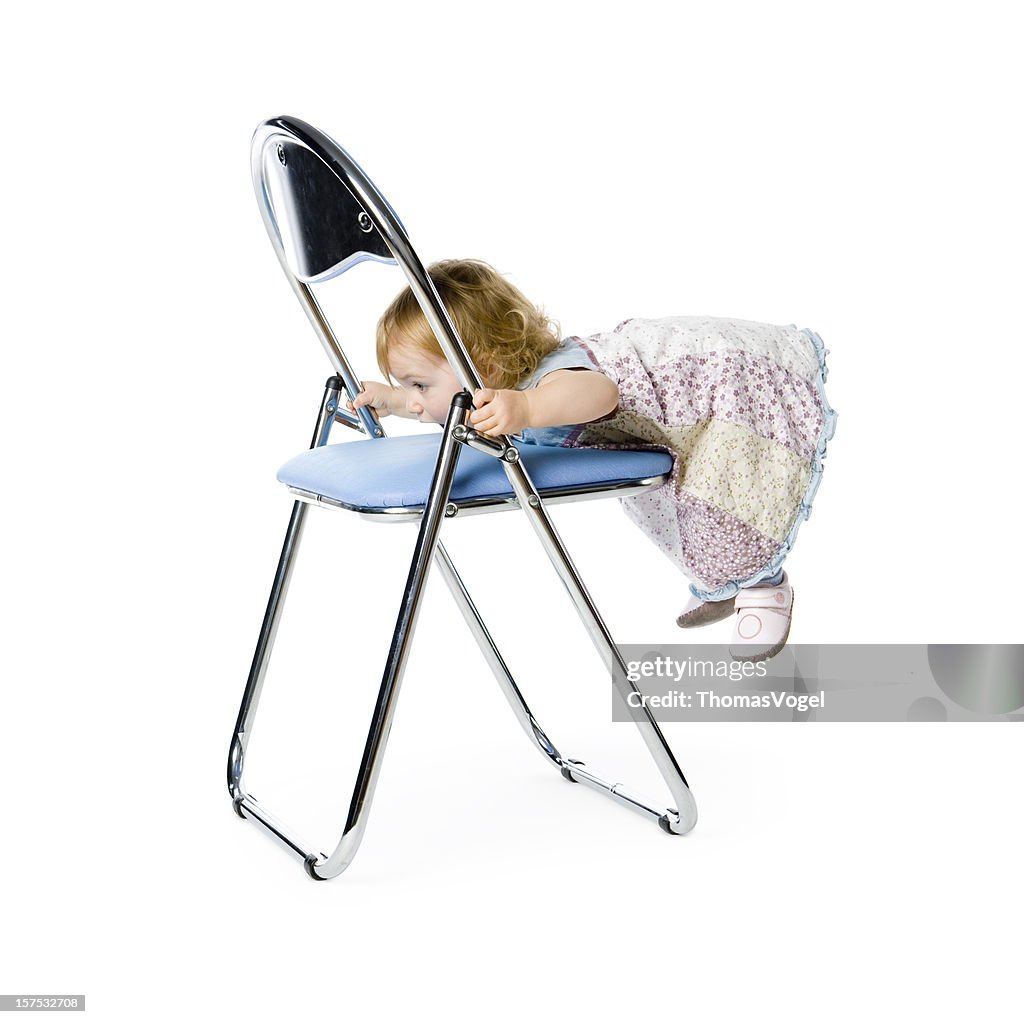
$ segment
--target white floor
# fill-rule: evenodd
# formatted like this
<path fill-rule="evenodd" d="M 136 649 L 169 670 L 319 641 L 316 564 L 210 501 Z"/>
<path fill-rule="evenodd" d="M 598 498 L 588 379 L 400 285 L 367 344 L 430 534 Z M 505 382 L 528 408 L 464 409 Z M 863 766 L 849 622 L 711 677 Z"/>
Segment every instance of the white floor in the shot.
<path fill-rule="evenodd" d="M 5 145 L 3 472 L 5 528 L 0 736 L 0 994 L 85 993 L 90 1021 L 381 1019 L 564 1020 L 1019 1021 L 1023 749 L 1016 724 L 664 725 L 700 806 L 697 829 L 680 839 L 554 773 L 525 741 L 438 579 L 432 579 L 365 841 L 351 869 L 328 884 L 309 881 L 297 860 L 232 813 L 224 781 L 228 745 L 288 513 L 274 469 L 307 443 L 328 366 L 275 263 L 249 189 L 248 140 L 259 119 L 290 112 L 331 131 L 379 181 L 427 261 L 453 255 L 489 258 L 576 335 L 606 329 L 627 317 L 703 313 L 814 327 L 831 348 L 829 397 L 840 419 L 813 514 L 787 564 L 797 592 L 793 642 L 1013 642 L 1020 639 L 1016 557 L 1020 339 L 1020 60 L 1000 3 L 954 8 L 891 2 L 832 9 L 811 3 L 598 7 L 519 3 L 498 26 L 476 5 L 450 1 L 362 10 L 311 2 L 297 18 L 270 4 L 145 12 L 116 3 L 13 13 L 1 85 L 16 107 Z M 328 851 L 338 839 L 413 536 L 321 511 L 312 518 L 250 749 L 248 783 L 259 799 Z M 659 782 L 629 724 L 611 723 L 605 675 L 522 521 L 513 515 L 445 524 L 445 540 L 540 720 L 563 751 L 658 798 Z M 617 641 L 675 643 L 685 581 L 610 503 L 557 509 L 556 521 Z M 347 342 L 361 367 L 372 365 L 372 322 L 401 281 L 378 266 L 353 270 Z"/>

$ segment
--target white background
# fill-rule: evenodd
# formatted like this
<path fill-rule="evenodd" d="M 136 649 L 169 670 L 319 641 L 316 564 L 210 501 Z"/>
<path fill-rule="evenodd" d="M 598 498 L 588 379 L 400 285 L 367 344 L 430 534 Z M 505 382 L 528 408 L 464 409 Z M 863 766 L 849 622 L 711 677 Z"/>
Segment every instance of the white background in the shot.
<path fill-rule="evenodd" d="M 232 814 L 223 778 L 228 745 L 290 505 L 274 471 L 308 442 L 328 365 L 275 261 L 252 196 L 247 144 L 260 119 L 293 113 L 328 131 L 360 161 L 398 210 L 424 260 L 471 255 L 492 261 L 575 335 L 608 329 L 629 316 L 707 314 L 813 327 L 831 348 L 828 395 L 840 418 L 813 513 L 787 566 L 797 591 L 794 642 L 1012 642 L 1020 639 L 1016 546 L 1021 272 L 1020 39 L 1006 3 L 439 4 L 166 6 L 52 4 L 6 14 L 3 64 L 4 498 L 0 993 L 86 992 L 91 1020 L 396 1018 L 628 1020 L 645 1019 L 1018 1019 L 1022 747 L 1014 725 L 665 725 L 698 800 L 701 822 L 681 839 L 554 775 L 527 746 L 438 578 L 432 580 L 366 838 L 352 868 L 329 884 L 313 884 L 289 854 Z M 413 533 L 314 512 L 250 750 L 247 778 L 255 795 L 329 851 L 337 839 L 404 576 Z M 630 725 L 610 723 L 602 669 L 522 521 L 511 515 L 452 523 L 445 539 L 539 717 L 563 751 L 654 794 L 661 792 Z M 611 503 L 555 509 L 556 520 L 617 641 L 673 643 L 686 582 Z M 397 269 L 366 264 L 322 291 L 364 376 L 373 376 L 370 328 L 401 282 Z M 700 638 L 726 640 L 728 622 Z"/>

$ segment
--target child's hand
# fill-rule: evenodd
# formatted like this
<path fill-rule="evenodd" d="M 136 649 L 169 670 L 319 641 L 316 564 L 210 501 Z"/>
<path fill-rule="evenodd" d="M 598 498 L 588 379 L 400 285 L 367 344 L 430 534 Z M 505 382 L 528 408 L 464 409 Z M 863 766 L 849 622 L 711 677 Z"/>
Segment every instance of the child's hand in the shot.
<path fill-rule="evenodd" d="M 363 389 L 354 399 L 347 402 L 348 408 L 354 411 L 369 404 L 380 416 L 390 415 L 396 412 L 394 405 L 396 394 L 400 390 L 381 382 L 368 380 L 363 382 Z"/>
<path fill-rule="evenodd" d="M 475 393 L 473 401 L 477 408 L 470 416 L 470 421 L 474 428 L 483 433 L 491 435 L 516 434 L 529 425 L 529 402 L 525 392 L 513 390 L 482 388 Z"/>

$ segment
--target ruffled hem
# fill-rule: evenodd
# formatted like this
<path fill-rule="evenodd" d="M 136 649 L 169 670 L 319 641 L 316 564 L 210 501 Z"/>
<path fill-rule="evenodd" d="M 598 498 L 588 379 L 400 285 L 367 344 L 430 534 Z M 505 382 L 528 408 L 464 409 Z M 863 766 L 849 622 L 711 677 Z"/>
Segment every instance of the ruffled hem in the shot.
<path fill-rule="evenodd" d="M 777 574 L 793 546 L 800 526 L 810 515 L 813 500 L 821 479 L 828 441 L 834 436 L 837 418 L 836 412 L 831 408 L 825 395 L 824 386 L 828 374 L 826 360 L 828 352 L 821 339 L 814 331 L 805 328 L 800 332 L 808 337 L 814 348 L 819 366 L 816 381 L 818 395 L 821 403 L 824 420 L 811 461 L 811 477 L 806 490 L 801 500 L 793 526 L 774 557 L 754 574 L 742 580 L 729 582 L 720 587 L 709 590 L 701 590 L 691 583 L 690 590 L 699 600 L 716 601 L 731 598 L 741 589 L 752 586 Z"/>

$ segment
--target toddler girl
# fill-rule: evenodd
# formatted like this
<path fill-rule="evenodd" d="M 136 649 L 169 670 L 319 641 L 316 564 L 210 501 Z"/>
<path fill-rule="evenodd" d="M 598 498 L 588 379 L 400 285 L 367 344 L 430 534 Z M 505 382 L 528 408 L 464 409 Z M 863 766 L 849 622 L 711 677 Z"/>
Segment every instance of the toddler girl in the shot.
<path fill-rule="evenodd" d="M 731 649 L 737 659 L 761 661 L 779 652 L 789 636 L 794 592 L 781 567 L 818 486 L 826 443 L 835 430 L 835 415 L 824 398 L 825 348 L 813 332 L 743 321 L 693 317 L 625 321 L 608 333 L 559 341 L 557 326 L 487 263 L 465 260 L 434 263 L 428 272 L 486 386 L 475 393 L 470 423 L 484 434 L 509 434 L 522 443 L 575 447 L 664 448 L 673 454 L 672 480 L 664 486 L 622 501 L 626 514 L 695 582 L 677 625 L 687 629 L 735 615 Z M 377 355 L 381 370 L 399 386 L 368 380 L 349 408 L 371 405 L 380 416 L 397 415 L 443 424 L 453 395 L 461 388 L 408 287 L 386 309 L 377 326 Z"/>

